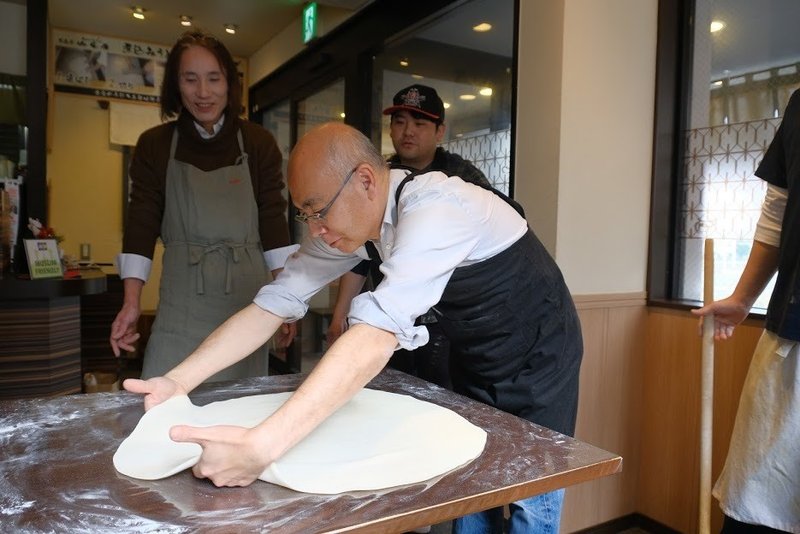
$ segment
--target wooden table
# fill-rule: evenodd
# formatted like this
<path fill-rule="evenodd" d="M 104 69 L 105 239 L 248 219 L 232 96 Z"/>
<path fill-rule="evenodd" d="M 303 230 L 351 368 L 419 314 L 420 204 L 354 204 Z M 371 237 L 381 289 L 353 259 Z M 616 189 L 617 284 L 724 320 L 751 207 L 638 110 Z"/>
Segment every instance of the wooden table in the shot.
<path fill-rule="evenodd" d="M 405 394 L 450 408 L 489 432 L 486 448 L 476 461 L 431 481 L 387 490 L 330 495 L 305 494 L 259 481 L 246 488 L 216 488 L 208 481 L 195 479 L 189 470 L 160 481 L 140 481 L 116 473 L 111 459 L 120 442 L 131 432 L 144 411 L 140 397 L 127 393 L 104 393 L 0 402 L 0 532 L 71 532 L 80 531 L 181 533 L 186 532 L 399 532 L 436 523 L 545 492 L 619 472 L 622 461 L 620 457 L 455 394 L 434 385 L 393 370 L 386 370 L 373 380 L 369 387 Z M 191 395 L 196 405 L 246 395 L 294 390 L 305 375 L 285 375 L 216 384 L 213 389 L 203 386 Z"/>

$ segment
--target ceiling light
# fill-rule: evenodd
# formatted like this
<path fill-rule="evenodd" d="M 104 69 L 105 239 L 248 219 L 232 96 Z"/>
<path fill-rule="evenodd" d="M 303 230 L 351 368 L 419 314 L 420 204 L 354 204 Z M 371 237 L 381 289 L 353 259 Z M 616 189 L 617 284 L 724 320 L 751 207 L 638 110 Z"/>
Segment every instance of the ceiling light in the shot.
<path fill-rule="evenodd" d="M 409 66 L 409 62 L 407 58 L 404 58 L 399 61 L 400 65 L 404 67 L 408 67 Z"/>
<path fill-rule="evenodd" d="M 490 96 L 494 93 L 493 92 L 492 88 L 488 87 L 484 87 L 480 89 L 479 93 L 483 96 Z"/>
<path fill-rule="evenodd" d="M 192 25 L 192 17 L 191 17 L 187 15 L 180 15 L 180 24 L 187 27 Z"/>
<path fill-rule="evenodd" d="M 145 15 L 144 14 L 145 10 L 142 8 L 138 6 L 134 6 L 130 9 L 132 9 L 132 13 L 133 17 L 140 20 L 144 20 L 145 19 Z"/>
<path fill-rule="evenodd" d="M 712 83 L 712 86 L 717 87 L 722 86 L 723 84 L 722 80 L 717 80 Z"/>
<path fill-rule="evenodd" d="M 481 22 L 483 23 L 478 24 L 472 28 L 474 31 L 479 32 L 486 32 L 492 29 L 492 25 L 486 22 Z"/>
<path fill-rule="evenodd" d="M 424 77 L 424 76 L 417 74 L 411 74 L 411 77 L 415 79 L 423 79 Z"/>
<path fill-rule="evenodd" d="M 449 109 L 451 105 L 449 104 L 451 103 L 445 102 L 443 104 L 444 109 Z"/>
<path fill-rule="evenodd" d="M 463 94 L 458 97 L 462 100 L 468 101 L 475 100 L 476 98 L 476 96 L 472 94 Z"/>
<path fill-rule="evenodd" d="M 226 32 L 230 34 L 235 34 L 237 29 L 237 25 L 233 24 L 225 24 L 224 27 Z"/>
<path fill-rule="evenodd" d="M 721 21 L 717 20 L 715 20 L 711 22 L 710 27 L 710 31 L 711 33 L 715 33 L 720 31 L 725 27 L 725 23 Z"/>

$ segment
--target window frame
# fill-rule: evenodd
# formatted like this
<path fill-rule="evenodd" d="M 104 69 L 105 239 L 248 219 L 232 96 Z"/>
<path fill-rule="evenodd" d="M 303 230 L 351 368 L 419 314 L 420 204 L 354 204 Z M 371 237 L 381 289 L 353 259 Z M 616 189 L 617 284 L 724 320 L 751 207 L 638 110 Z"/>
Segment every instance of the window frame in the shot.
<path fill-rule="evenodd" d="M 686 111 L 691 102 L 696 0 L 659 0 L 656 72 L 656 81 L 650 222 L 647 276 L 647 305 L 687 310 L 703 304 L 699 300 L 678 298 L 682 254 L 681 241 L 677 232 L 681 198 L 680 194 L 682 165 L 686 148 L 684 134 L 688 127 L 689 115 Z M 750 312 L 748 318 L 764 319 L 765 313 L 759 310 Z"/>
<path fill-rule="evenodd" d="M 664 307 L 686 309 L 698 306 L 699 301 L 677 298 L 677 292 L 679 285 L 681 252 L 677 229 L 680 194 L 681 164 L 685 148 L 683 135 L 688 123 L 688 115 L 685 111 L 690 104 L 691 95 L 695 0 L 659 0 L 654 118 L 651 194 L 647 278 L 647 305 Z"/>

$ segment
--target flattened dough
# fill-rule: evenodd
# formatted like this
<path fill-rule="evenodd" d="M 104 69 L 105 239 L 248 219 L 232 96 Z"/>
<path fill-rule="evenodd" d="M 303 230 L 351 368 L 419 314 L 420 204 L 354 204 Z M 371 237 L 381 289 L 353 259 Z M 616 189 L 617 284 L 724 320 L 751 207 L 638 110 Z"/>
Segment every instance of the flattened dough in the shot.
<path fill-rule="evenodd" d="M 455 469 L 477 458 L 483 450 L 487 433 L 451 410 L 409 396 L 368 389 L 363 389 L 301 442 L 265 470 L 259 479 L 301 492 L 329 494 L 361 490 L 374 490 L 421 482 Z M 147 480 L 164 478 L 197 464 L 202 451 L 198 444 L 173 442 L 168 435 L 170 427 L 181 424 L 196 426 L 231 425 L 253 427 L 275 411 L 287 400 L 291 392 L 243 397 L 212 403 L 202 407 L 194 406 L 187 396 L 174 397 L 146 412 L 130 436 L 121 443 L 113 458 L 115 468 L 124 475 Z"/>

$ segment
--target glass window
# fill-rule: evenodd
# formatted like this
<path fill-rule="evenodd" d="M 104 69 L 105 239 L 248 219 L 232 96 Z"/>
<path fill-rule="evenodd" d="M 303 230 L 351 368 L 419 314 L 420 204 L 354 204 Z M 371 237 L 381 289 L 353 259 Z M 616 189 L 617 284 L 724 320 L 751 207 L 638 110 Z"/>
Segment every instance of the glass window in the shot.
<path fill-rule="evenodd" d="M 445 103 L 445 134 L 440 146 L 469 160 L 500 190 L 508 194 L 511 189 L 510 164 L 511 144 L 511 118 L 514 20 L 514 0 L 474 0 L 460 6 L 426 27 L 389 44 L 374 60 L 375 90 L 380 96 L 373 111 L 375 129 L 381 130 L 380 143 L 382 153 L 388 157 L 395 152 L 389 133 L 389 117 L 381 115 L 381 111 L 392 104 L 393 97 L 399 90 L 416 83 L 433 87 Z"/>
<path fill-rule="evenodd" d="M 800 18 L 800 3 L 795 0 L 772 0 L 757 2 L 742 0 L 696 0 L 691 93 L 687 122 L 688 128 L 684 133 L 682 167 L 678 204 L 677 252 L 680 273 L 676 298 L 702 301 L 703 242 L 706 237 L 714 238 L 715 261 L 714 298 L 723 298 L 732 292 L 748 258 L 767 184 L 753 174 L 776 131 L 791 93 L 800 86 L 800 41 L 797 37 L 796 23 Z M 765 308 L 772 289 L 772 283 L 756 303 L 756 308 Z"/>

